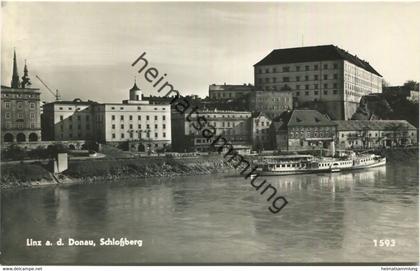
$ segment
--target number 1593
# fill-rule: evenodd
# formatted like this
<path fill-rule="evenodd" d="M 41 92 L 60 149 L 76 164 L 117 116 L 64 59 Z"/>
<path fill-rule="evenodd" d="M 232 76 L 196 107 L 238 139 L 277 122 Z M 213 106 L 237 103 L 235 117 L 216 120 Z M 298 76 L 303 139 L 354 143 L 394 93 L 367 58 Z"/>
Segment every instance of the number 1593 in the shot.
<path fill-rule="evenodd" d="M 394 247 L 396 244 L 395 240 L 393 239 L 373 239 L 374 246 L 377 247 Z"/>

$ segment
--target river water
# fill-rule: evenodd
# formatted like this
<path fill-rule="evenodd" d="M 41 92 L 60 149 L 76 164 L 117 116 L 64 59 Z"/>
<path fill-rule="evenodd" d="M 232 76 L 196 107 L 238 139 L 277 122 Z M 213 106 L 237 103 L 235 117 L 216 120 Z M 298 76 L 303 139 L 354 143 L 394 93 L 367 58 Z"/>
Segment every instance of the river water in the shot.
<path fill-rule="evenodd" d="M 269 212 L 266 197 L 259 194 L 242 177 L 225 175 L 186 177 L 163 179 L 132 180 L 119 183 L 59 186 L 22 190 L 2 191 L 2 262 L 12 264 L 111 264 L 192 263 L 258 263 L 367 262 L 417 262 L 419 253 L 418 220 L 418 161 L 391 161 L 383 167 L 348 173 L 343 173 L 273 177 L 266 178 L 290 203 L 276 215 Z M 28 238 L 45 241 L 71 238 L 96 240 L 97 247 L 56 246 L 48 247 L 25 246 Z M 99 246 L 99 241 L 102 237 L 135 239 L 144 241 L 142 247 L 134 246 L 121 247 Z M 375 240 L 394 240 L 394 247 L 375 247 Z"/>

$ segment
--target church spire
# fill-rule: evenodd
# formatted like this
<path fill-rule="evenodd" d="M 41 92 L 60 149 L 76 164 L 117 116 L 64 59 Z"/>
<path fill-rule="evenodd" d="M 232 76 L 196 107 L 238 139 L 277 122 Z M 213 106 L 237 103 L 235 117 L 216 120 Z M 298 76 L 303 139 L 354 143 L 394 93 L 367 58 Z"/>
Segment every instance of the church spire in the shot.
<path fill-rule="evenodd" d="M 13 67 L 13 71 L 11 85 L 12 88 L 19 88 L 20 84 L 18 72 L 16 57 L 16 51 L 14 50 Z"/>
<path fill-rule="evenodd" d="M 24 88 L 31 85 L 30 79 L 28 75 L 28 72 L 26 60 L 25 58 L 24 74 L 24 76 L 22 76 L 22 82 L 21 87 Z"/>

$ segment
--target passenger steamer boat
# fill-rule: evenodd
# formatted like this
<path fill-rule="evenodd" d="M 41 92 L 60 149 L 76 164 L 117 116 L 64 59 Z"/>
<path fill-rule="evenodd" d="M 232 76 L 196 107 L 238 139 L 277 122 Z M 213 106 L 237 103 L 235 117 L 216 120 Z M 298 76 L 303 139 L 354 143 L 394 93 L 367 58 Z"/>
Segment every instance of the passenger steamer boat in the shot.
<path fill-rule="evenodd" d="M 361 154 L 357 155 L 352 152 L 349 156 L 337 158 L 329 157 L 323 157 L 319 158 L 311 155 L 297 155 L 275 156 L 267 156 L 254 162 L 258 167 L 257 172 L 261 175 L 286 175 L 310 173 L 333 172 L 347 171 L 382 166 L 386 164 L 386 158 L 375 154 Z"/>

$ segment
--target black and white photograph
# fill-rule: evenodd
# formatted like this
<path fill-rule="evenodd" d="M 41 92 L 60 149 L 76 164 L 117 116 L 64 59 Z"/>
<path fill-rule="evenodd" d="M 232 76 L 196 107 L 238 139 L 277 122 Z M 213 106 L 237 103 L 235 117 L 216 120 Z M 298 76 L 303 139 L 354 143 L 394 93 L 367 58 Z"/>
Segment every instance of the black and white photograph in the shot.
<path fill-rule="evenodd" d="M 85 266 L 86 270 L 100 266 L 259 266 L 301 266 L 306 270 L 321 266 L 354 267 L 370 266 L 374 270 L 417 270 L 419 262 L 419 162 L 420 2 L 300 2 L 112 1 L 76 2 L 1 1 L 1 163 L 0 264 L 4 270 L 59 270 L 68 266 Z M 18 266 L 30 266 L 34 269 L 22 269 Z"/>

